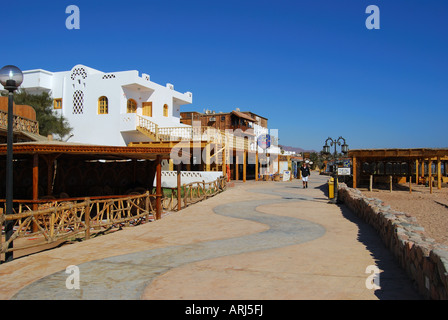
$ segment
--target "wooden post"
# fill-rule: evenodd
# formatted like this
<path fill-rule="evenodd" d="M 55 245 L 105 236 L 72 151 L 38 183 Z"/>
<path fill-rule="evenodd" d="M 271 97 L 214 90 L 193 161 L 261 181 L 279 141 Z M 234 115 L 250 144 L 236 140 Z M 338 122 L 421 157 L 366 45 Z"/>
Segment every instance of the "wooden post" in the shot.
<path fill-rule="evenodd" d="M 34 154 L 33 157 L 33 166 L 32 175 L 33 179 L 32 186 L 32 194 L 33 200 L 38 200 L 38 184 L 39 158 L 38 154 Z M 32 227 L 32 231 L 33 233 L 38 231 L 38 227 L 36 221 L 33 221 Z M 34 202 L 32 207 L 34 211 L 38 210 L 38 204 Z"/>
<path fill-rule="evenodd" d="M 160 219 L 161 217 L 162 210 L 161 206 L 162 194 L 162 188 L 161 184 L 162 182 L 161 175 L 162 171 L 161 164 L 161 155 L 157 155 L 156 160 L 156 216 L 156 220 Z"/>
<path fill-rule="evenodd" d="M 239 181 L 239 160 L 238 162 L 239 158 L 238 153 L 237 151 L 235 154 L 235 180 Z"/>
<path fill-rule="evenodd" d="M 357 161 L 356 157 L 353 157 L 352 159 L 353 179 L 353 183 L 352 187 L 355 188 L 357 188 Z"/>
<path fill-rule="evenodd" d="M 421 177 L 424 178 L 425 176 L 425 172 L 424 168 L 425 162 L 424 164 L 424 159 L 422 159 L 421 166 Z"/>
<path fill-rule="evenodd" d="M 370 191 L 374 190 L 373 189 L 373 175 L 370 175 L 369 192 Z"/>
<path fill-rule="evenodd" d="M 441 161 L 439 156 L 437 159 L 437 188 L 440 189 L 441 189 L 442 182 L 441 165 Z"/>
<path fill-rule="evenodd" d="M 430 189 L 430 193 L 432 194 L 433 193 L 432 186 L 432 160 L 429 160 L 428 167 L 428 177 Z"/>
<path fill-rule="evenodd" d="M 390 192 L 392 192 L 393 188 L 393 179 L 392 175 L 389 176 L 390 184 Z"/>
<path fill-rule="evenodd" d="M 146 217 L 146 223 L 149 222 L 150 210 L 150 195 L 149 191 L 146 192 L 145 205 L 145 211 L 147 212 Z"/>
<path fill-rule="evenodd" d="M 226 150 L 225 145 L 222 150 L 222 173 L 225 178 L 227 176 L 226 163 Z"/>
<path fill-rule="evenodd" d="M 433 178 L 431 175 L 429 178 L 430 192 L 432 195 L 433 191 L 433 185 L 432 184 Z"/>
<path fill-rule="evenodd" d="M 177 206 L 177 210 L 180 211 L 181 209 L 181 164 L 178 164 L 177 167 L 177 202 L 178 202 Z"/>
<path fill-rule="evenodd" d="M 255 156 L 255 181 L 258 181 L 258 162 L 259 160 L 258 155 L 258 151 L 256 151 Z M 257 146 L 256 148 L 258 148 Z"/>
<path fill-rule="evenodd" d="M 205 162 L 206 166 L 205 171 L 210 171 L 210 146 L 209 142 L 206 146 L 206 155 Z"/>
<path fill-rule="evenodd" d="M 412 193 L 412 175 L 409 175 L 409 193 Z"/>
<path fill-rule="evenodd" d="M 416 185 L 418 185 L 419 179 L 419 161 L 417 158 L 415 161 L 416 174 L 415 172 L 415 181 Z"/>
<path fill-rule="evenodd" d="M 85 211 L 85 228 L 86 226 L 85 234 L 85 238 L 86 240 L 90 239 L 90 198 L 86 198 L 85 200 L 86 204 Z"/>
<path fill-rule="evenodd" d="M 246 182 L 246 174 L 247 158 L 246 160 L 247 156 L 247 152 L 246 149 L 243 153 L 243 182 Z"/>

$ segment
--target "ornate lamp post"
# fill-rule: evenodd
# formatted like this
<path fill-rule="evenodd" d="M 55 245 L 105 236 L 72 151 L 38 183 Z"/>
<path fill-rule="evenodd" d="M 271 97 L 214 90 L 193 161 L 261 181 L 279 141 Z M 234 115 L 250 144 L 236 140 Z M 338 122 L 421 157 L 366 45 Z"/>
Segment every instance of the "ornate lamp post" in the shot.
<path fill-rule="evenodd" d="M 0 69 L 0 82 L 5 89 L 9 91 L 8 98 L 8 108 L 7 131 L 7 150 L 6 173 L 6 214 L 12 214 L 13 196 L 13 96 L 14 92 L 21 84 L 23 80 L 23 75 L 20 69 L 12 65 L 8 65 Z M 13 233 L 13 222 L 8 220 L 5 224 L 5 240 L 8 241 Z M 5 262 L 12 261 L 13 259 L 13 253 L 11 251 L 5 253 Z M 13 245 L 11 241 L 9 248 L 12 249 Z"/>
<path fill-rule="evenodd" d="M 323 153 L 326 154 L 330 154 L 330 147 L 334 145 L 334 164 L 333 168 L 334 186 L 334 194 L 333 203 L 337 203 L 337 190 L 338 180 L 337 159 L 337 152 L 336 148 L 338 144 L 341 148 L 342 153 L 347 154 L 348 152 L 348 146 L 346 143 L 345 139 L 341 136 L 336 140 L 329 137 L 325 142 L 325 144 L 323 147 Z M 330 142 L 330 145 L 328 145 L 328 142 Z M 343 142 L 343 144 L 340 143 Z"/>

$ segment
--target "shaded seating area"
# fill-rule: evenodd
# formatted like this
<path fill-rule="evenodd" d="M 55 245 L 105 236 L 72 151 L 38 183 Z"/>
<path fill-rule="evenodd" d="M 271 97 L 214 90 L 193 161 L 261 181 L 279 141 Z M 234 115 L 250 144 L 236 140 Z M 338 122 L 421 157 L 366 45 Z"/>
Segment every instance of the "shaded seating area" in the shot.
<path fill-rule="evenodd" d="M 444 148 L 413 148 L 411 149 L 357 149 L 349 151 L 349 156 L 352 160 L 353 184 L 353 188 L 364 186 L 372 189 L 374 185 L 381 185 L 389 187 L 392 192 L 393 184 L 408 184 L 410 192 L 413 184 L 427 185 L 432 191 L 432 187 L 440 189 L 448 182 L 448 172 L 447 168 L 448 158 L 448 149 Z"/>
<path fill-rule="evenodd" d="M 13 185 L 14 202 L 25 200 L 31 200 L 96 197 L 101 196 L 119 196 L 138 193 L 152 192 L 154 179 L 158 175 L 156 181 L 161 181 L 161 159 L 169 159 L 171 148 L 161 147 L 121 147 L 80 144 L 48 140 L 31 142 L 15 143 L 13 149 L 14 156 L 13 175 L 14 180 Z M 0 179 L 5 180 L 6 145 L 0 145 Z M 5 198 L 5 185 L 0 185 L 0 200 Z M 156 194 L 161 194 L 161 190 Z"/>

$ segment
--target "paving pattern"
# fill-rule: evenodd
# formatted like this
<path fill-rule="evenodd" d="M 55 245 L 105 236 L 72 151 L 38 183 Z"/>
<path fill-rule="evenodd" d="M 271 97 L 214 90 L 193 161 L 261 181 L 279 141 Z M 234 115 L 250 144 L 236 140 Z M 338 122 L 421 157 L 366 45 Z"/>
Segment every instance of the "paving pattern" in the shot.
<path fill-rule="evenodd" d="M 283 247 L 298 244 L 318 238 L 325 233 L 325 228 L 315 223 L 295 218 L 267 214 L 259 212 L 256 208 L 265 205 L 287 201 L 310 200 L 305 197 L 278 191 L 275 192 L 269 189 L 255 189 L 251 191 L 281 196 L 283 198 L 271 200 L 256 200 L 225 204 L 214 208 L 214 213 L 240 219 L 245 219 L 268 225 L 269 229 L 263 232 L 234 238 L 157 249 L 113 257 L 85 263 L 78 266 L 83 279 L 79 290 L 68 290 L 60 284 L 65 282 L 68 276 L 65 270 L 46 277 L 21 290 L 14 298 L 19 299 L 29 299 L 35 297 L 42 299 L 139 299 L 145 287 L 156 277 L 173 268 L 189 263 L 225 256 Z"/>
<path fill-rule="evenodd" d="M 341 216 L 339 208 L 330 204 L 322 191 L 325 187 L 326 177 L 316 177 L 310 183 L 310 190 L 298 188 L 301 183 L 281 182 L 266 182 L 234 188 L 243 195 L 238 202 L 232 202 L 232 189 L 220 195 L 220 204 L 213 206 L 213 213 L 239 221 L 250 221 L 265 226 L 265 231 L 207 241 L 198 241 L 112 256 L 77 264 L 80 275 L 80 290 L 69 290 L 64 286 L 69 275 L 63 270 L 43 276 L 18 290 L 11 298 L 20 300 L 39 299 L 125 300 L 146 299 L 184 299 L 221 298 L 230 299 L 234 297 L 246 299 L 273 299 L 264 293 L 272 290 L 272 286 L 284 286 L 285 293 L 279 297 L 295 299 L 419 299 L 408 279 L 397 267 L 372 231 L 364 228 L 363 239 L 344 234 L 338 224 L 353 228 L 353 222 L 360 224 L 352 215 Z M 247 272 L 240 272 L 233 278 L 240 277 L 241 283 L 257 274 L 256 282 L 267 281 L 264 288 L 257 289 L 247 282 L 247 288 L 235 286 L 227 287 L 228 279 L 223 278 L 223 268 L 235 269 L 236 259 L 244 264 L 242 257 L 257 257 L 255 262 L 247 262 Z M 381 262 L 381 267 L 384 271 L 382 281 L 383 290 L 374 295 L 364 287 L 364 270 L 372 255 L 372 251 Z M 227 296 L 212 295 L 216 286 L 228 291 Z M 200 265 L 207 265 L 208 273 L 204 271 L 203 282 L 197 280 L 202 276 L 197 272 Z M 271 279 L 271 267 L 284 270 L 283 274 L 277 274 L 275 279 Z M 305 207 L 309 216 L 303 215 L 305 219 L 295 214 Z M 213 203 L 213 198 L 196 205 L 199 211 L 207 203 Z M 289 258 L 289 264 L 282 265 L 285 255 Z M 300 287 L 301 281 L 306 281 L 306 286 Z M 331 270 L 327 268 L 330 264 L 335 267 Z M 289 214 L 278 214 L 282 210 Z M 290 282 L 295 286 L 288 289 Z M 340 266 L 347 266 L 345 272 Z M 268 261 L 261 266 L 260 261 Z M 355 269 L 357 274 L 352 276 Z M 345 288 L 341 289 L 341 282 Z"/>

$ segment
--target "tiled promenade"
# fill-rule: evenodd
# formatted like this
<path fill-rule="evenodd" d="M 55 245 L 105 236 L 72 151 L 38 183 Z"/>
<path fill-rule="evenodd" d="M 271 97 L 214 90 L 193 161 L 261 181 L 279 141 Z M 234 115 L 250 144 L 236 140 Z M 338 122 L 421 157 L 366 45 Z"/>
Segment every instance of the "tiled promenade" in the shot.
<path fill-rule="evenodd" d="M 329 204 L 323 191 L 328 177 L 313 175 L 307 189 L 302 189 L 302 181 L 280 182 L 254 182 L 238 183 L 223 193 L 152 223 L 126 229 L 115 233 L 18 259 L 12 262 L 0 265 L 0 299 L 202 299 L 246 300 L 333 299 L 375 300 L 380 299 L 419 299 L 410 282 L 371 228 L 358 219 L 342 205 Z M 380 290 L 366 289 L 366 279 L 372 275 L 365 270 L 369 265 L 376 265 L 380 270 Z M 68 275 L 65 271 L 70 264 L 79 267 L 80 288 L 70 290 L 65 286 Z"/>

